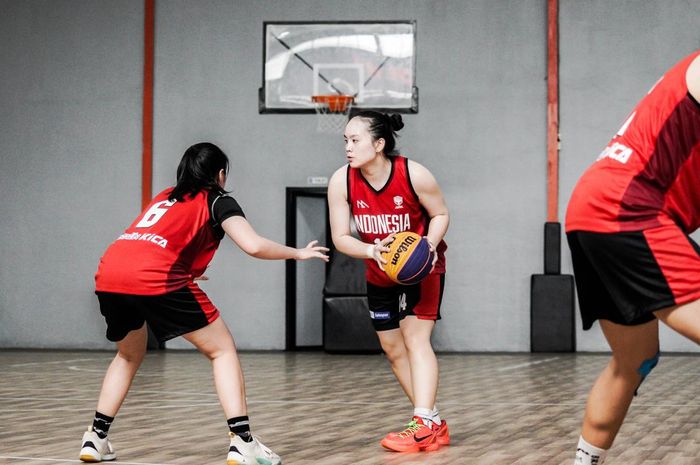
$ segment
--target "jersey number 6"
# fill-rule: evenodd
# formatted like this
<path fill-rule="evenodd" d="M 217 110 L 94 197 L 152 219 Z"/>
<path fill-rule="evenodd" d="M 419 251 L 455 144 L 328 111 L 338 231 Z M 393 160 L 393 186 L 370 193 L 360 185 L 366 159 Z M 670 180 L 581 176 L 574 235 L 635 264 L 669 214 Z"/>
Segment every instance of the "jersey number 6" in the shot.
<path fill-rule="evenodd" d="M 157 202 L 146 212 L 141 220 L 135 227 L 142 228 L 149 227 L 157 223 L 168 210 L 168 208 L 175 204 L 175 201 L 170 201 L 166 200 L 166 201 Z"/>

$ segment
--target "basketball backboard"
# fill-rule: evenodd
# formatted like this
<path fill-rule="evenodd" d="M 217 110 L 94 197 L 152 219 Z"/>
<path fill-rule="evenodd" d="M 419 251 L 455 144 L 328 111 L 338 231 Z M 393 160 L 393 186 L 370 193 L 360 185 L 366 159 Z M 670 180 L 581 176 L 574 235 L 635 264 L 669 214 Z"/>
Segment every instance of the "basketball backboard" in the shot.
<path fill-rule="evenodd" d="M 260 113 L 315 113 L 315 105 L 311 97 L 322 95 L 349 95 L 354 97 L 353 107 L 415 114 L 418 110 L 418 91 L 415 81 L 415 63 L 416 21 L 360 22 L 325 22 L 264 22 L 263 27 L 264 42 L 263 73 L 263 85 L 259 93 Z"/>

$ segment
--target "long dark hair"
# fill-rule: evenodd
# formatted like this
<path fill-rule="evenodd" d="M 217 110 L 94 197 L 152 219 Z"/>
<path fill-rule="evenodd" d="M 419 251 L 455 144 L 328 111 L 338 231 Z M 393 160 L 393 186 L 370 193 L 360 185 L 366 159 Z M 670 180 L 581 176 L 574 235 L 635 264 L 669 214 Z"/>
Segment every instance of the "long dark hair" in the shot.
<path fill-rule="evenodd" d="M 365 119 L 369 127 L 368 129 L 373 141 L 383 138 L 385 142 L 384 150 L 384 154 L 388 156 L 394 156 L 398 154 L 395 150 L 397 136 L 396 132 L 405 127 L 400 114 L 387 114 L 371 110 L 360 110 L 351 114 L 351 118 L 358 117 Z"/>
<path fill-rule="evenodd" d="M 177 184 L 168 197 L 170 201 L 177 200 L 181 202 L 186 195 L 195 195 L 202 190 L 211 190 L 224 191 L 217 181 L 218 174 L 222 169 L 228 174 L 229 160 L 225 153 L 217 146 L 207 141 L 190 146 L 184 153 L 177 170 Z"/>

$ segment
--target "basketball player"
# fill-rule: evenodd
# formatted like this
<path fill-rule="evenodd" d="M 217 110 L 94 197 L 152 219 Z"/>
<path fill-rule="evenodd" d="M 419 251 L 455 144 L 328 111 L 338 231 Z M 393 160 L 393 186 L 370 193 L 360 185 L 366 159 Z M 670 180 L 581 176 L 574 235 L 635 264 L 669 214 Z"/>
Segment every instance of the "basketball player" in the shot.
<path fill-rule="evenodd" d="M 259 236 L 247 221 L 239 204 L 224 190 L 229 164 L 227 156 L 216 146 L 210 143 L 199 143 L 186 150 L 177 170 L 177 185 L 158 194 L 132 224 L 109 247 L 101 259 L 96 276 L 96 293 L 107 324 L 106 337 L 117 344 L 118 352 L 106 372 L 92 425 L 83 436 L 80 459 L 86 462 L 112 461 L 117 457 L 107 438 L 109 428 L 125 397 L 146 350 L 148 324 L 159 341 L 164 341 L 181 335 L 212 361 L 216 389 L 230 428 L 230 446 L 227 458 L 228 464 L 280 464 L 280 457 L 251 435 L 248 419 L 243 375 L 233 339 L 218 310 L 194 281 L 202 275 L 223 237 L 227 235 L 246 253 L 259 259 L 291 259 L 302 260 L 317 258 L 327 261 L 327 248 L 315 245 L 315 240 L 302 249 L 290 248 Z"/>
<path fill-rule="evenodd" d="M 571 251 L 584 329 L 588 330 L 597 319 L 612 351 L 611 360 L 595 383 L 589 395 L 575 461 L 576 465 L 602 464 L 626 415 L 634 394 L 659 359 L 658 321 L 700 344 L 700 248 L 688 235 L 700 226 L 700 58 L 700 51 L 696 51 L 669 70 L 640 102 L 596 161 L 579 180 L 568 205 L 566 228 Z"/>
<path fill-rule="evenodd" d="M 449 221 L 448 210 L 436 180 L 426 168 L 395 153 L 395 132 L 403 127 L 402 117 L 364 110 L 357 113 L 347 124 L 344 135 L 347 164 L 336 171 L 329 182 L 328 193 L 332 239 L 338 251 L 350 256 L 367 260 L 366 277 L 370 315 L 382 347 L 401 386 L 414 406 L 413 418 L 402 432 L 389 434 L 381 442 L 382 446 L 393 451 L 433 450 L 450 442 L 447 423 L 441 419 L 435 405 L 438 382 L 438 365 L 430 339 L 436 320 L 440 319 L 440 307 L 444 285 L 445 261 L 444 253 L 446 246 L 443 240 Z M 383 273 L 383 264 L 387 263 L 380 253 L 387 251 L 394 234 L 402 231 L 412 231 L 427 238 L 435 255 L 432 273 L 421 282 L 410 286 L 397 285 Z M 351 235 L 351 214 L 354 219 L 361 241 Z"/>

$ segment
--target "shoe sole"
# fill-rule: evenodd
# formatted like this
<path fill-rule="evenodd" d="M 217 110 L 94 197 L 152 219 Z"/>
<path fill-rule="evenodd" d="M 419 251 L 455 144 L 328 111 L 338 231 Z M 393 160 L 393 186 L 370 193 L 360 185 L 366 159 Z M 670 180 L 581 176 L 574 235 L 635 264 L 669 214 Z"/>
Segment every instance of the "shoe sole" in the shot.
<path fill-rule="evenodd" d="M 98 463 L 104 461 L 111 461 L 116 459 L 116 454 L 112 455 L 107 455 L 102 457 L 98 457 L 92 454 L 88 453 L 81 453 L 78 459 L 84 462 L 91 463 Z"/>
<path fill-rule="evenodd" d="M 254 463 L 257 465 L 281 465 L 281 461 L 276 464 L 273 462 L 268 461 L 265 459 L 259 459 L 261 460 L 256 459 Z M 250 462 L 244 461 L 240 461 L 236 459 L 227 459 L 227 465 L 246 465 Z"/>
<path fill-rule="evenodd" d="M 404 449 L 387 445 L 382 442 L 381 445 L 384 448 L 392 452 L 405 453 L 409 453 L 420 452 L 420 448 L 416 446 L 409 447 Z"/>
<path fill-rule="evenodd" d="M 380 443 L 382 447 L 388 450 L 393 452 L 406 453 L 414 453 L 423 451 L 428 452 L 436 451 L 440 448 L 442 444 L 438 443 L 437 441 L 432 443 L 425 446 L 412 445 L 405 448 L 388 443 L 382 440 Z"/>

